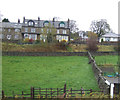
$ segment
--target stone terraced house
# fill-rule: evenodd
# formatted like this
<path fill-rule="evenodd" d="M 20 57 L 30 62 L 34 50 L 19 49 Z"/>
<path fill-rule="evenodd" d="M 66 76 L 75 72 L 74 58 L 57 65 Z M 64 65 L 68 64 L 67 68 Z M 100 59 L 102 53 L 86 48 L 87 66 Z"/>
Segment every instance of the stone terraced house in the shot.
<path fill-rule="evenodd" d="M 54 17 L 53 20 L 40 20 L 39 16 L 38 19 L 38 20 L 29 19 L 25 19 L 25 16 L 23 19 L 23 23 L 20 23 L 20 20 L 18 20 L 18 23 L 4 22 L 2 22 L 1 30 L 2 34 L 0 34 L 0 39 L 7 40 L 23 40 L 27 38 L 35 40 L 43 40 L 45 42 L 47 38 L 47 34 L 52 33 L 54 33 L 54 35 L 58 41 L 64 40 L 69 41 L 70 39 L 70 33 L 69 22 L 69 18 L 68 21 L 55 21 Z"/>

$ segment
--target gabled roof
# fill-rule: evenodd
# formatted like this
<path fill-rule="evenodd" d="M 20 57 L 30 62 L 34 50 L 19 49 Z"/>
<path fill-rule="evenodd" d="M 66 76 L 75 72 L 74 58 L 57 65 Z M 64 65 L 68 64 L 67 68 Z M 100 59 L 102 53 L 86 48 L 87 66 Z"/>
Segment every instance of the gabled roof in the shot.
<path fill-rule="evenodd" d="M 110 32 L 111 33 L 107 33 L 104 35 L 101 36 L 103 37 L 109 37 L 116 38 L 120 37 L 120 35 Z"/>

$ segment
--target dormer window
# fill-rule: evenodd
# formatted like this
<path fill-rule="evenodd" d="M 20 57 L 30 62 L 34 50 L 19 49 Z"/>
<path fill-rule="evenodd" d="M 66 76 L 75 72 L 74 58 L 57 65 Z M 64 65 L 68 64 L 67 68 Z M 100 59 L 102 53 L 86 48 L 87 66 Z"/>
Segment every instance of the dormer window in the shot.
<path fill-rule="evenodd" d="M 64 22 L 60 22 L 59 25 L 59 27 L 65 27 L 65 23 Z"/>
<path fill-rule="evenodd" d="M 48 26 L 49 25 L 49 21 L 45 21 L 44 24 L 44 26 Z"/>
<path fill-rule="evenodd" d="M 35 21 L 29 20 L 28 22 L 28 26 L 34 26 L 35 23 L 33 22 Z"/>

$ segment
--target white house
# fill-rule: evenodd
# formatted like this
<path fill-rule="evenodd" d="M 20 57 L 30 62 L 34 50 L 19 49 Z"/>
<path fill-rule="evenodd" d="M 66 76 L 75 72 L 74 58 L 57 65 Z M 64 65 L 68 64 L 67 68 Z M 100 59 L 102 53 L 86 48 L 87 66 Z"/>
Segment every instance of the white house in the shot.
<path fill-rule="evenodd" d="M 120 35 L 110 32 L 111 33 L 106 33 L 106 34 L 101 36 L 99 40 L 100 43 L 102 40 L 104 41 L 117 42 L 118 41 L 118 37 L 120 37 Z"/>

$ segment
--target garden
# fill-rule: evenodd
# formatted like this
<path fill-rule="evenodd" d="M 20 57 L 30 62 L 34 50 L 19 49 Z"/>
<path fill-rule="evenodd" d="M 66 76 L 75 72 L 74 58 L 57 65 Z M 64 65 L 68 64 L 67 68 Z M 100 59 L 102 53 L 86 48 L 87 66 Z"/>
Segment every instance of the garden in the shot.
<path fill-rule="evenodd" d="M 105 56 L 95 56 L 95 59 L 96 63 L 100 69 L 104 72 L 104 76 L 108 76 L 107 75 L 112 77 L 112 76 L 116 77 L 116 75 L 117 75 L 119 71 L 119 66 L 118 68 L 119 63 L 119 59 L 118 55 L 105 55 L 107 56 L 103 55 Z"/>
<path fill-rule="evenodd" d="M 25 91 L 27 92 L 33 85 L 33 87 L 50 88 L 63 88 L 63 87 L 66 82 L 67 86 L 67 89 L 73 88 L 74 89 L 81 89 L 81 87 L 84 89 L 88 89 L 99 90 L 99 88 L 96 80 L 93 73 L 91 65 L 88 64 L 88 59 L 87 57 L 77 56 L 68 56 L 54 57 L 48 56 L 50 57 L 44 57 L 30 56 L 32 57 L 26 56 L 3 56 L 2 59 L 2 78 L 3 88 L 5 95 L 9 96 L 12 95 L 12 91 L 13 91 L 17 94 L 21 93 L 21 91 Z"/>

